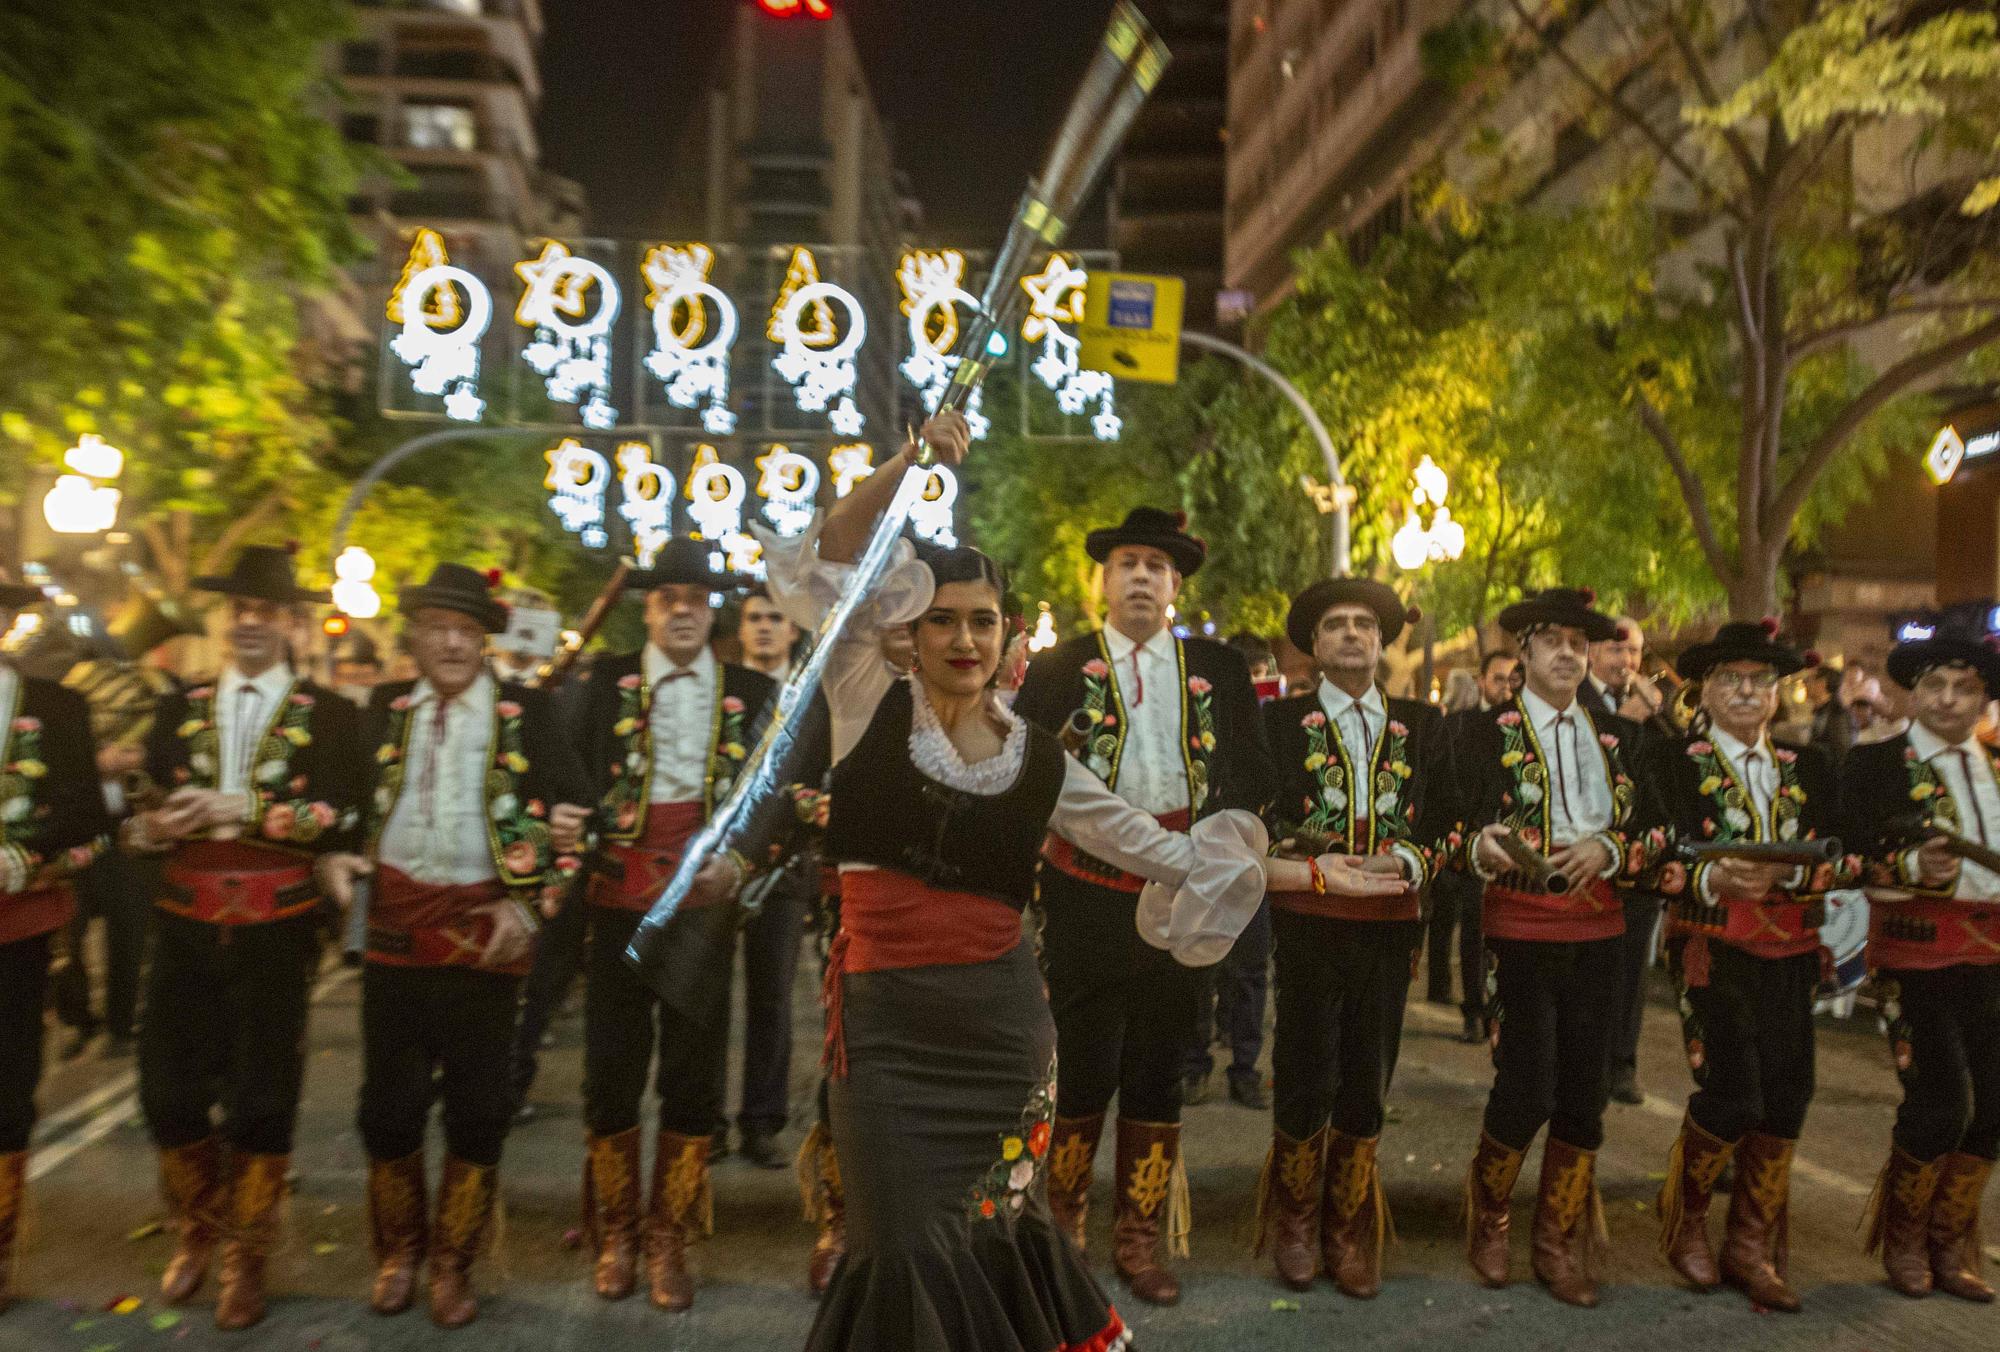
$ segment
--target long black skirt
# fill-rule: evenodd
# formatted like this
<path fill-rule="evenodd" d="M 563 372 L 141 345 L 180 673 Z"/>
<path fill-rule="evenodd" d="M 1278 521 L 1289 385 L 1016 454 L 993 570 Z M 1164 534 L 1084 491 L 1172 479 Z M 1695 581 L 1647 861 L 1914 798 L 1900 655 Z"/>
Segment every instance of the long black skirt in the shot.
<path fill-rule="evenodd" d="M 1046 1205 L 1046 1156 L 1054 1110 L 1055 1034 L 1033 949 L 1025 942 L 1000 959 L 985 963 L 852 973 L 840 978 L 848 1076 L 830 1084 L 830 1119 L 845 1192 L 848 1248 L 807 1342 L 808 1352 L 886 1352 L 1123 1352 L 1130 1335 L 1072 1243 L 1053 1226 Z"/>

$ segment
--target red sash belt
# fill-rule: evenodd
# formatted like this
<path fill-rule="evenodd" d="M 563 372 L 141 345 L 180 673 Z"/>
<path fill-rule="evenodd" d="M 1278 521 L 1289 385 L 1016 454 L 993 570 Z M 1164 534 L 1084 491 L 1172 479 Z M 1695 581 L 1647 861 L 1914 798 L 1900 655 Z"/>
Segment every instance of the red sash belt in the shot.
<path fill-rule="evenodd" d="M 1710 905 L 1692 899 L 1669 907 L 1669 932 L 1713 937 L 1760 958 L 1785 958 L 1815 951 L 1820 945 L 1818 931 L 1825 918 L 1825 902 L 1741 902 Z"/>
<path fill-rule="evenodd" d="M 1421 918 L 1421 904 L 1418 894 L 1412 891 L 1398 897 L 1355 897 L 1333 894 L 1274 892 L 1269 895 L 1273 909 L 1299 914 L 1354 921 L 1383 922 L 1415 921 Z"/>
<path fill-rule="evenodd" d="M 224 926 L 268 923 L 309 913 L 319 905 L 320 896 L 310 862 L 295 854 L 241 841 L 193 841 L 177 847 L 163 866 L 163 895 L 156 903 L 161 910 L 186 919 Z"/>
<path fill-rule="evenodd" d="M 835 1079 L 846 1077 L 841 978 L 845 973 L 973 964 L 995 960 L 1012 951 L 1022 940 L 1020 912 L 1005 902 L 979 895 L 932 888 L 906 874 L 886 869 L 859 869 L 843 873 L 841 927 L 830 948 L 821 997 L 827 1011 L 824 1062 Z"/>
<path fill-rule="evenodd" d="M 1907 901 L 1871 905 L 1868 961 L 1870 968 L 1933 970 L 1951 966 L 2000 964 L 2000 904 L 1916 898 Z"/>
<path fill-rule="evenodd" d="M 1044 842 L 1043 858 L 1060 871 L 1077 880 L 1123 893 L 1136 894 L 1142 890 L 1147 879 L 1126 872 L 1081 850 L 1062 837 L 1052 834 Z M 1184 809 L 1155 818 L 1164 829 L 1185 834 L 1191 827 L 1191 813 Z"/>
<path fill-rule="evenodd" d="M 61 928 L 68 923 L 74 912 L 74 893 L 69 883 L 61 883 L 16 894 L 0 895 L 0 945 L 40 936 Z"/>
<path fill-rule="evenodd" d="M 525 976 L 532 965 L 532 953 L 508 965 L 486 967 L 480 961 L 495 932 L 493 918 L 473 911 L 506 898 L 508 889 L 496 879 L 468 885 L 440 885 L 421 882 L 394 868 L 381 864 L 376 871 L 375 893 L 368 914 L 367 961 L 383 965 L 409 967 L 475 967 L 505 975 Z"/>
<path fill-rule="evenodd" d="M 701 801 L 675 803 L 655 803 L 648 806 L 644 831 L 636 842 L 608 844 L 598 874 L 589 881 L 588 899 L 591 904 L 621 910 L 646 911 L 665 889 L 679 865 L 685 847 L 705 821 L 705 807 Z"/>
<path fill-rule="evenodd" d="M 1595 879 L 1575 885 L 1570 892 L 1560 896 L 1488 884 L 1484 890 L 1483 911 L 1484 934 L 1493 938 L 1547 942 L 1584 942 L 1613 937 L 1624 933 L 1624 910 L 1615 888 L 1607 880 Z"/>

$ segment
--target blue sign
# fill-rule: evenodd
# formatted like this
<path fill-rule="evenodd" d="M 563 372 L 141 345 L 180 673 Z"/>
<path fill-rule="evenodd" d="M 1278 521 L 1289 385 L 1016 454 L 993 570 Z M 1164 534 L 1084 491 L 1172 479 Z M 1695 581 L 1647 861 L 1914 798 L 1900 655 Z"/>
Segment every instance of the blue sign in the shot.
<path fill-rule="evenodd" d="M 1115 280 L 1110 285 L 1108 323 L 1111 328 L 1150 331 L 1154 326 L 1156 287 L 1152 282 L 1132 280 Z"/>

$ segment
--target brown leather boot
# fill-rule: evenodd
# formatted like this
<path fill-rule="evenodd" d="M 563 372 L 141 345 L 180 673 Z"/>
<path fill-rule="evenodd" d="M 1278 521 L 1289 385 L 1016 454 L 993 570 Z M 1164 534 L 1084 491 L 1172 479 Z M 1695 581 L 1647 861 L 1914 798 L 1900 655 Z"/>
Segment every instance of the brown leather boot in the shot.
<path fill-rule="evenodd" d="M 371 1307 L 377 1314 L 392 1315 L 406 1311 L 413 1304 L 418 1273 L 426 1250 L 428 1198 L 422 1149 L 402 1159 L 390 1161 L 370 1160 L 368 1179 L 368 1199 L 372 1247 L 377 1268 L 371 1291 Z"/>
<path fill-rule="evenodd" d="M 1116 1125 L 1116 1162 L 1118 1189 L 1114 1206 L 1113 1246 L 1115 1271 L 1137 1298 L 1149 1304 L 1167 1306 L 1177 1303 L 1180 1293 L 1177 1277 L 1160 1257 L 1160 1234 L 1171 1210 L 1180 1146 L 1180 1123 L 1140 1123 L 1120 1116 Z"/>
<path fill-rule="evenodd" d="M 1956 1151 L 1939 1161 L 1939 1178 L 1933 1202 L 1928 1234 L 1931 1267 L 1935 1288 L 1965 1300 L 1991 1304 L 1995 1298 L 1995 1288 L 1979 1275 L 1982 1263 L 1980 1214 L 1983 1195 L 1994 1167 L 1993 1161 Z"/>
<path fill-rule="evenodd" d="M 1561 1302 L 1584 1308 L 1595 1307 L 1599 1299 L 1591 1268 L 1603 1217 L 1594 1182 L 1594 1152 L 1581 1150 L 1551 1135 L 1546 1139 L 1532 1238 L 1532 1265 L 1538 1280 Z"/>
<path fill-rule="evenodd" d="M 585 1197 L 586 1231 L 596 1251 L 594 1286 L 597 1295 L 608 1300 L 626 1299 L 636 1287 L 639 1247 L 639 1223 L 641 1160 L 641 1133 L 637 1126 L 606 1137 L 591 1133 L 587 1138 Z"/>
<path fill-rule="evenodd" d="M 809 1261 L 809 1287 L 817 1295 L 823 1295 L 830 1285 L 832 1276 L 845 1252 L 844 1196 L 837 1155 L 829 1132 L 817 1125 L 802 1149 L 801 1165 L 811 1169 L 811 1192 L 809 1215 L 817 1223 L 817 1233 Z"/>
<path fill-rule="evenodd" d="M 497 1168 L 474 1165 L 447 1153 L 438 1193 L 429 1268 L 429 1313 L 433 1323 L 442 1328 L 458 1328 L 473 1322 L 478 1309 L 471 1271 L 489 1233 L 497 1196 Z"/>
<path fill-rule="evenodd" d="M 1655 1202 L 1662 1224 L 1660 1253 L 1677 1273 L 1699 1291 L 1712 1290 L 1721 1279 L 1707 1230 L 1707 1216 L 1716 1183 L 1737 1147 L 1709 1133 L 1687 1115 L 1669 1157 L 1667 1175 Z"/>
<path fill-rule="evenodd" d="M 1868 1252 L 1879 1251 L 1890 1286 L 1898 1292 L 1914 1299 L 1929 1295 L 1933 1287 L 1927 1232 L 1942 1161 L 1923 1162 L 1894 1146 L 1878 1180 L 1868 1220 Z"/>
<path fill-rule="evenodd" d="M 1319 1271 L 1320 1259 L 1315 1243 L 1319 1221 L 1324 1163 L 1325 1129 L 1299 1141 L 1276 1128 L 1260 1185 L 1259 1216 L 1255 1254 L 1261 1254 L 1266 1244 L 1270 1246 L 1279 1280 L 1296 1291 L 1310 1289 Z"/>
<path fill-rule="evenodd" d="M 1474 1158 L 1469 1168 L 1466 1182 L 1467 1258 L 1483 1285 L 1494 1289 L 1505 1287 L 1509 1281 L 1510 1200 L 1524 1162 L 1524 1152 L 1508 1148 L 1483 1131 Z"/>
<path fill-rule="evenodd" d="M 0 1312 L 4 1312 L 12 1302 L 13 1258 L 23 1203 L 27 1155 L 25 1151 L 0 1153 Z"/>
<path fill-rule="evenodd" d="M 687 1247 L 712 1229 L 710 1214 L 712 1203 L 708 1165 L 710 1136 L 693 1137 L 663 1130 L 658 1134 L 646 1237 L 645 1253 L 651 1303 L 662 1310 L 682 1311 L 692 1307 L 695 1287 L 687 1263 Z"/>
<path fill-rule="evenodd" d="M 1784 1312 L 1798 1312 L 1801 1300 L 1787 1282 L 1789 1177 L 1796 1142 L 1753 1131 L 1744 1137 L 1736 1152 L 1736 1178 L 1727 1219 L 1721 1271 L 1726 1282 L 1744 1292 L 1756 1306 Z"/>
<path fill-rule="evenodd" d="M 1321 1229 L 1322 1251 L 1327 1272 L 1344 1294 L 1357 1299 L 1371 1299 L 1380 1292 L 1384 1245 L 1392 1226 L 1381 1182 L 1377 1150 L 1379 1138 L 1359 1138 L 1329 1128 Z"/>
<path fill-rule="evenodd" d="M 262 1321 L 266 1312 L 266 1263 L 277 1241 L 281 1205 L 285 1190 L 290 1155 L 256 1155 L 233 1150 L 230 1162 L 230 1180 L 219 1274 L 219 1290 L 214 1319 L 217 1328 L 226 1331 L 244 1330 Z"/>
<path fill-rule="evenodd" d="M 220 1145 L 213 1136 L 189 1145 L 159 1150 L 161 1186 L 176 1234 L 176 1246 L 161 1279 L 161 1296 L 168 1305 L 181 1305 L 193 1297 L 203 1285 L 220 1232 L 223 1205 Z"/>
<path fill-rule="evenodd" d="M 1105 1115 L 1101 1113 L 1079 1118 L 1055 1117 L 1049 1153 L 1048 1200 L 1051 1216 L 1057 1228 L 1068 1234 L 1080 1252 L 1086 1248 L 1085 1229 L 1090 1188 Z"/>

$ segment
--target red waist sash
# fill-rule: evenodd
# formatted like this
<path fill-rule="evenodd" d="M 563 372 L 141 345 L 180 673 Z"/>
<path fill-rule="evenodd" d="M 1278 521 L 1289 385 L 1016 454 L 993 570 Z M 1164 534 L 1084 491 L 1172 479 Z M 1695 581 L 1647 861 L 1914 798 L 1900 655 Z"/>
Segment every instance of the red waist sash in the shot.
<path fill-rule="evenodd" d="M 74 892 L 67 882 L 0 897 L 0 944 L 7 944 L 49 933 L 66 925 L 74 913 Z"/>
<path fill-rule="evenodd" d="M 705 807 L 701 801 L 649 804 L 642 836 L 632 843 L 609 843 L 600 864 L 600 872 L 588 883 L 589 904 L 616 909 L 642 911 L 649 909 L 665 889 L 679 865 L 685 847 L 705 821 Z"/>
<path fill-rule="evenodd" d="M 1600 878 L 1574 885 L 1571 891 L 1560 896 L 1487 884 L 1482 907 L 1484 934 L 1493 938 L 1547 942 L 1584 942 L 1614 937 L 1625 932 L 1623 906 L 1612 883 Z"/>
<path fill-rule="evenodd" d="M 1064 838 L 1051 834 L 1044 842 L 1043 858 L 1056 869 L 1077 880 L 1123 893 L 1138 894 L 1142 889 L 1147 879 L 1126 872 L 1081 850 Z M 1191 813 L 1184 809 L 1154 818 L 1164 829 L 1185 834 L 1191 827 Z"/>
<path fill-rule="evenodd" d="M 1006 903 L 986 896 L 932 888 L 907 874 L 885 869 L 861 869 L 844 872 L 840 930 L 830 947 L 822 994 L 827 1013 L 824 1062 L 833 1078 L 846 1077 L 841 979 L 846 973 L 976 964 L 1004 957 L 1021 942 L 1021 913 Z"/>
<path fill-rule="evenodd" d="M 1953 965 L 2000 965 L 2000 903 L 1914 898 L 1909 901 L 1871 904 L 1868 961 L 1870 968 L 1933 970 Z"/>
<path fill-rule="evenodd" d="M 494 918 L 474 911 L 507 898 L 507 888 L 496 879 L 464 886 L 423 883 L 392 867 L 379 864 L 368 918 L 367 961 L 383 965 L 409 967 L 473 967 L 505 975 L 525 976 L 532 965 L 532 953 L 506 965 L 486 966 L 480 961 L 494 934 Z"/>
<path fill-rule="evenodd" d="M 1269 894 L 1273 909 L 1299 914 L 1354 921 L 1381 922 L 1415 921 L 1421 918 L 1421 904 L 1417 892 L 1411 891 L 1399 897 L 1354 897 L 1335 894 L 1276 892 Z"/>
<path fill-rule="evenodd" d="M 321 899 L 310 861 L 297 855 L 242 841 L 195 841 L 178 846 L 163 866 L 163 895 L 156 901 L 159 909 L 182 918 L 224 926 L 268 923 L 310 913 Z"/>
<path fill-rule="evenodd" d="M 1784 958 L 1812 952 L 1820 947 L 1818 931 L 1825 919 L 1824 901 L 1733 902 L 1710 905 L 1694 899 L 1671 904 L 1668 911 L 1668 932 L 1711 937 L 1761 958 Z"/>

